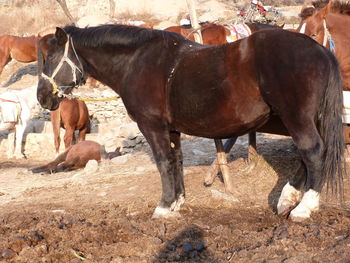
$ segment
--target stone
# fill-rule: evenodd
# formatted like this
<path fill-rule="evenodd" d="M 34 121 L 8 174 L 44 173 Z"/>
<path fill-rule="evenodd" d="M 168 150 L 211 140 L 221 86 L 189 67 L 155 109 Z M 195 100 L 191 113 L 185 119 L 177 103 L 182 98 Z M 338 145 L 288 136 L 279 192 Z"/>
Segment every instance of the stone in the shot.
<path fill-rule="evenodd" d="M 133 156 L 130 154 L 124 154 L 126 155 L 119 156 L 114 158 L 110 160 L 110 163 L 117 165 L 124 164 Z"/>
<path fill-rule="evenodd" d="M 89 160 L 84 169 L 84 173 L 87 174 L 89 174 L 97 172 L 99 168 L 98 163 L 96 160 Z"/>

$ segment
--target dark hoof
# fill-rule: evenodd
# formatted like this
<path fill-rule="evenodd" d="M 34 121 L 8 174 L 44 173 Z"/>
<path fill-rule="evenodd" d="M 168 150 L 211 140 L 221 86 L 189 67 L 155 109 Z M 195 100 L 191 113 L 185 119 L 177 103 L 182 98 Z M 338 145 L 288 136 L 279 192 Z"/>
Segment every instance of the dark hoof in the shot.
<path fill-rule="evenodd" d="M 204 181 L 203 185 L 206 187 L 211 187 L 212 185 L 213 184 L 205 183 Z"/>

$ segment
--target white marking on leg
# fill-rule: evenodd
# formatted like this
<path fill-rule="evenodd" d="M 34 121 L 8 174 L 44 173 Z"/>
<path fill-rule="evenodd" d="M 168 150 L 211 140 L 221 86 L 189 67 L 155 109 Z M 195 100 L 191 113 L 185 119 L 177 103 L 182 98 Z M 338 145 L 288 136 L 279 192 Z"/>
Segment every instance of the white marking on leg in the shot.
<path fill-rule="evenodd" d="M 185 198 L 183 194 L 181 194 L 175 202 L 174 201 L 170 207 L 171 210 L 174 211 L 179 211 L 181 207 L 185 202 Z"/>
<path fill-rule="evenodd" d="M 284 213 L 288 211 L 296 205 L 299 201 L 301 197 L 301 191 L 298 190 L 294 187 L 289 184 L 289 181 L 283 188 L 282 192 L 277 205 L 277 211 L 279 215 Z"/>
<path fill-rule="evenodd" d="M 310 217 L 311 213 L 319 210 L 319 193 L 311 189 L 304 194 L 302 199 L 298 206 L 294 209 L 291 212 L 289 217 L 294 221 L 302 221 Z"/>
<path fill-rule="evenodd" d="M 157 206 L 153 214 L 152 218 L 174 218 L 179 217 L 181 216 L 179 212 L 178 212 L 185 201 L 185 198 L 183 194 L 181 194 L 176 201 L 175 201 L 171 204 L 169 208 L 165 207 Z"/>

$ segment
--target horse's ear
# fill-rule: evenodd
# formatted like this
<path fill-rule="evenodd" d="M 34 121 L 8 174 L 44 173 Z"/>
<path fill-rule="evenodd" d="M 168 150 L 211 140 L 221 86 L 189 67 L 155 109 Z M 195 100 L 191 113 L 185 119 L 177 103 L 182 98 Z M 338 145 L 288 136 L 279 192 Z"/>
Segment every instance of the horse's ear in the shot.
<path fill-rule="evenodd" d="M 322 18 L 326 18 L 324 17 L 329 14 L 331 11 L 331 3 L 328 3 L 327 5 L 322 8 L 319 12 L 319 14 L 320 14 Z"/>
<path fill-rule="evenodd" d="M 58 27 L 56 27 L 56 29 L 55 36 L 57 40 L 57 44 L 59 45 L 63 45 L 67 42 L 68 38 L 67 34 L 66 33 L 62 28 Z"/>

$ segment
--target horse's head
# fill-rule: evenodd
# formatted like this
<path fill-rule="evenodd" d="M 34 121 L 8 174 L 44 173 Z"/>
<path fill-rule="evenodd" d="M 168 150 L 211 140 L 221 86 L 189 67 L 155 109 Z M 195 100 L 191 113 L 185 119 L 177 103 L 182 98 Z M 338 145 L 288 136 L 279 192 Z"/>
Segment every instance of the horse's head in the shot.
<path fill-rule="evenodd" d="M 47 51 L 47 53 L 44 60 L 41 54 L 41 64 L 39 61 L 38 73 L 39 79 L 37 93 L 38 100 L 42 107 L 51 110 L 57 109 L 61 100 L 71 92 L 73 88 L 78 86 L 84 82 L 84 76 L 82 64 L 76 51 L 71 37 L 61 28 L 57 28 L 53 38 L 49 39 L 50 48 Z M 40 45 L 39 44 L 38 53 L 42 52 Z"/>
<path fill-rule="evenodd" d="M 310 7 L 303 8 L 299 15 L 302 20 L 299 26 L 296 31 L 305 34 L 309 36 L 321 44 L 326 45 L 327 40 L 326 31 L 327 31 L 326 20 L 325 21 L 326 16 L 330 11 L 331 4 L 329 3 L 323 6 Z"/>

